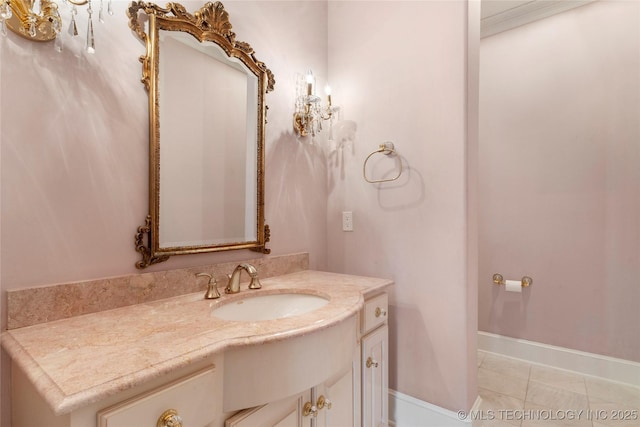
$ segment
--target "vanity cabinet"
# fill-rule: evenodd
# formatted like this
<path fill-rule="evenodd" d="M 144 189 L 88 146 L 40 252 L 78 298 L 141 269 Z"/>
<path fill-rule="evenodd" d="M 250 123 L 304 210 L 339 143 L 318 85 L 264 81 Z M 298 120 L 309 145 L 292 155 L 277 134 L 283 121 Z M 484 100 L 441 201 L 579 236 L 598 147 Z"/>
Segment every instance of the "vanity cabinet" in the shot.
<path fill-rule="evenodd" d="M 374 427 L 386 426 L 388 422 L 388 297 L 385 292 L 365 301 L 365 306 L 361 312 L 358 330 L 358 343 L 354 353 L 352 368 L 335 380 L 329 380 L 301 394 L 262 406 L 241 411 L 226 421 L 225 427 L 342 427 L 351 426 Z M 309 407 L 315 406 L 315 416 L 309 412 Z"/>
<path fill-rule="evenodd" d="M 362 316 L 361 361 L 361 369 L 362 427 L 368 427 L 386 426 L 388 422 L 388 320 L 388 297 L 386 293 L 366 301 Z"/>
<path fill-rule="evenodd" d="M 306 271 L 279 278 L 271 293 L 297 286 L 296 290 L 317 291 L 317 282 L 332 283 L 323 291 L 331 296 L 329 303 L 312 313 L 279 321 L 241 324 L 219 320 L 212 316 L 210 303 L 193 294 L 173 298 L 5 332 L 2 343 L 12 358 L 12 427 L 160 427 L 180 424 L 186 427 L 365 427 L 387 425 L 388 332 L 386 287 L 393 283 L 385 280 Z"/>

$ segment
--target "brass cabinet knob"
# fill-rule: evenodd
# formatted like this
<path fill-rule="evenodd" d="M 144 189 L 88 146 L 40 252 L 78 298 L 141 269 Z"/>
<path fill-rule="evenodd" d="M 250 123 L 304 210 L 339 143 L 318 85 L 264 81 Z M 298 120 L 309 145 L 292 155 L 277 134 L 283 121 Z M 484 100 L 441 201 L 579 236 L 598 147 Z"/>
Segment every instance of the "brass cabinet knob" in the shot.
<path fill-rule="evenodd" d="M 157 427 L 182 427 L 182 420 L 175 409 L 168 409 L 160 416 L 157 422 Z"/>
<path fill-rule="evenodd" d="M 387 311 L 383 309 L 379 308 L 381 307 L 376 307 L 375 312 L 375 317 L 377 318 L 381 316 L 385 316 L 387 315 Z"/>
<path fill-rule="evenodd" d="M 376 360 L 369 356 L 366 362 L 366 366 L 367 368 L 371 368 L 372 367 L 377 368 L 379 364 L 378 363 Z"/>
<path fill-rule="evenodd" d="M 327 398 L 322 395 L 318 398 L 317 403 L 317 407 L 318 409 L 322 409 L 326 407 L 327 410 L 330 410 L 332 406 L 332 402 Z"/>
<path fill-rule="evenodd" d="M 306 416 L 311 416 L 315 418 L 317 416 L 318 408 L 315 406 L 310 402 L 306 402 L 303 407 L 303 416 L 308 417 Z"/>

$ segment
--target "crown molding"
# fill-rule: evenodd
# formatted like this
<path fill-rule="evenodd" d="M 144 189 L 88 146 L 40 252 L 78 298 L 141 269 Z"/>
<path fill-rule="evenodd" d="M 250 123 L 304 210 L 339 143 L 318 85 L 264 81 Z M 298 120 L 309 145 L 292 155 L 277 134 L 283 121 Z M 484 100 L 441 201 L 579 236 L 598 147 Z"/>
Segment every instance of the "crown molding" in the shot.
<path fill-rule="evenodd" d="M 596 0 L 533 0 L 523 2 L 513 7 L 484 18 L 481 21 L 481 38 L 487 37 L 534 21 L 548 17 L 561 12 L 589 4 Z"/>

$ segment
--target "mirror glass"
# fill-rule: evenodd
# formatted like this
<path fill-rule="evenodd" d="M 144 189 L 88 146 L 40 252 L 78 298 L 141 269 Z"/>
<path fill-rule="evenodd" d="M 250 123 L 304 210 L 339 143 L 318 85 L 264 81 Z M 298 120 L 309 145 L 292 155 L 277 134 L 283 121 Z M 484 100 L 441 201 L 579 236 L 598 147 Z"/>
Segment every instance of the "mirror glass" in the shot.
<path fill-rule="evenodd" d="M 159 31 L 159 108 L 161 129 L 159 220 L 159 244 L 161 248 L 225 244 L 257 240 L 257 228 L 255 215 L 257 211 L 256 167 L 257 163 L 257 77 L 237 59 L 228 57 L 216 44 L 209 42 L 200 43 L 192 35 L 173 31 Z"/>
<path fill-rule="evenodd" d="M 169 3 L 166 9 L 152 3 L 132 2 L 128 8 L 129 25 L 147 45 L 147 55 L 140 58 L 143 65 L 142 81 L 149 93 L 149 214 L 136 235 L 136 250 L 142 254 L 142 260 L 135 264 L 140 269 L 166 260 L 169 256 L 236 249 L 249 249 L 268 254 L 269 228 L 264 222 L 264 126 L 266 122 L 265 94 L 273 89 L 275 81 L 272 73 L 257 59 L 250 45 L 236 40 L 227 13 L 220 2 L 208 3 L 201 9 L 190 15 L 181 4 Z M 146 17 L 145 24 L 139 20 L 139 15 Z"/>

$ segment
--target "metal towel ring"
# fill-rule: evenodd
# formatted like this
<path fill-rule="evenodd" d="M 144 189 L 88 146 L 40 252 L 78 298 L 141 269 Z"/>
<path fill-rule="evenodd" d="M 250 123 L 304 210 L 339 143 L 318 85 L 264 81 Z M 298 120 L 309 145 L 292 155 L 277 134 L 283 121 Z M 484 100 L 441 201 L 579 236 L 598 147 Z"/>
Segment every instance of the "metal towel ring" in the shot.
<path fill-rule="evenodd" d="M 400 159 L 399 165 L 399 169 L 398 173 L 395 177 L 386 179 L 372 180 L 369 179 L 366 174 L 366 165 L 368 161 L 373 155 L 377 153 L 381 153 L 388 156 L 396 154 L 395 148 L 393 142 L 385 142 L 380 144 L 378 149 L 372 152 L 365 158 L 363 166 L 363 176 L 365 180 L 369 183 L 378 183 L 395 181 L 401 176 L 403 169 L 402 165 L 402 161 Z"/>

